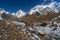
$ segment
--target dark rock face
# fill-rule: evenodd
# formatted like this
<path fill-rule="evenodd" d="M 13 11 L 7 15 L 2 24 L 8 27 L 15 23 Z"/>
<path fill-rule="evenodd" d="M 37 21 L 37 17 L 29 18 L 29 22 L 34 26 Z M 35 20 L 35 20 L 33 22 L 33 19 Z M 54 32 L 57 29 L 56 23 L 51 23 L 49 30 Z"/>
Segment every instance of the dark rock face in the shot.
<path fill-rule="evenodd" d="M 46 26 L 48 24 L 45 23 L 43 23 L 39 26 Z"/>
<path fill-rule="evenodd" d="M 13 16 L 9 14 L 4 13 L 0 16 L 4 19 L 12 18 Z"/>
<path fill-rule="evenodd" d="M 35 15 L 39 16 L 41 14 L 39 12 L 35 12 L 34 11 Z"/>
<path fill-rule="evenodd" d="M 40 16 L 38 15 L 42 15 L 38 12 L 33 12 L 33 15 Z"/>

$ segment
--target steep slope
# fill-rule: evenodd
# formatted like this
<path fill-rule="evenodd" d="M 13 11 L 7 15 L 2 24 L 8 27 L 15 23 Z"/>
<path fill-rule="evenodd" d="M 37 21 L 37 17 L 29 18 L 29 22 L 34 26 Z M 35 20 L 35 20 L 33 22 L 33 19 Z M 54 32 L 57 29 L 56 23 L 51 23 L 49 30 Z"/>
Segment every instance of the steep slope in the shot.
<path fill-rule="evenodd" d="M 10 14 L 3 13 L 1 16 L 3 19 L 13 18 L 15 17 Z"/>
<path fill-rule="evenodd" d="M 8 12 L 1 8 L 0 9 L 0 21 L 2 19 L 13 18 L 13 16 Z"/>
<path fill-rule="evenodd" d="M 4 9 L 0 8 L 0 19 L 2 19 L 1 15 L 6 11 Z"/>

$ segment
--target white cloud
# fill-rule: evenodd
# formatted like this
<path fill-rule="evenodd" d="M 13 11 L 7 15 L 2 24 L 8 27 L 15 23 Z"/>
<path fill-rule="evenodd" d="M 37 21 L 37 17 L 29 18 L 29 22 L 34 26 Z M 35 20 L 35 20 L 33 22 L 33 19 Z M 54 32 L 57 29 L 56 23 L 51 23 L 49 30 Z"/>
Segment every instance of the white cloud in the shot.
<path fill-rule="evenodd" d="M 42 4 L 40 5 L 42 5 L 48 0 L 43 0 Z"/>

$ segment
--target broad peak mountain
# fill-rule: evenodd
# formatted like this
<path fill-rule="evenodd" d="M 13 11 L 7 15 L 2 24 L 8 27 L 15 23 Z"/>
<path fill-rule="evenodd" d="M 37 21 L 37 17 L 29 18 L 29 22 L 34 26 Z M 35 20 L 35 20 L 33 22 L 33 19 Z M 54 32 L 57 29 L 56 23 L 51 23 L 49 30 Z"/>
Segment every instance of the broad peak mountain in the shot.
<path fill-rule="evenodd" d="M 34 7 L 29 11 L 29 15 L 34 14 L 34 12 L 39 12 L 41 14 L 45 14 L 46 12 L 46 14 L 50 12 L 54 13 L 58 13 L 60 11 L 56 8 L 56 4 L 58 3 L 54 2 L 49 3 L 51 4 L 45 5 L 38 5 Z"/>

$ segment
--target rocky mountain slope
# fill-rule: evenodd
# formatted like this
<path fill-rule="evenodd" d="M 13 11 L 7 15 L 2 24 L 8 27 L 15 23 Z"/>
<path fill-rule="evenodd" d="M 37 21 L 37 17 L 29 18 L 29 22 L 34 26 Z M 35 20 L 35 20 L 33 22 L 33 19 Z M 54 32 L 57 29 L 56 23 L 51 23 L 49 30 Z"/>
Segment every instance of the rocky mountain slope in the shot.
<path fill-rule="evenodd" d="M 19 18 L 11 18 L 0 20 L 0 32 L 1 30 L 0 34 L 1 32 L 0 36 L 1 34 L 0 39 L 3 40 L 59 40 L 60 38 L 59 39 L 60 35 L 60 32 L 59 34 L 60 31 L 59 32 L 60 27 L 60 19 L 59 21 L 60 17 L 59 19 L 60 13 L 56 13 L 54 14 L 41 15 L 37 15 L 35 14 L 29 15 L 29 14 Z M 56 17 L 57 19 L 58 20 L 55 19 Z M 7 15 L 6 14 L 6 16 L 7 16 Z M 56 37 L 56 35 L 57 35 L 57 36 Z"/>
<path fill-rule="evenodd" d="M 60 38 L 59 39 L 60 35 L 60 32 L 59 34 L 60 31 L 59 32 L 60 27 L 60 22 L 59 22 L 56 20 L 51 20 L 54 19 L 56 16 L 57 18 L 60 14 L 49 14 L 47 15 L 38 15 L 40 16 L 34 15 L 27 15 L 21 18 L 12 18 L 1 20 L 0 21 L 0 31 L 1 35 L 0 33 L 0 39 L 3 40 L 59 40 Z M 60 21 L 60 20 L 59 19 L 59 21 Z M 56 37 L 56 35 L 57 35 L 57 36 Z"/>

